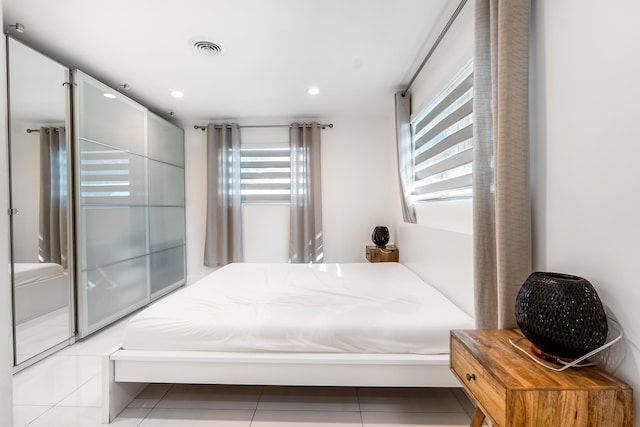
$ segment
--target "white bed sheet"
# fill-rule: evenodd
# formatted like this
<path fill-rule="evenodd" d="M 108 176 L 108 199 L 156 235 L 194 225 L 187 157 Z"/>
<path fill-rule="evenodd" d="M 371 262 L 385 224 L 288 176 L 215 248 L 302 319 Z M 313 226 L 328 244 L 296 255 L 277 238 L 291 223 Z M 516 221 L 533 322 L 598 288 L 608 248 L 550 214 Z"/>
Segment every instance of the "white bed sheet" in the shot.
<path fill-rule="evenodd" d="M 15 286 L 18 287 L 23 286 L 61 276 L 65 275 L 64 269 L 61 265 L 54 263 L 14 263 L 14 276 Z"/>
<path fill-rule="evenodd" d="M 449 330 L 474 328 L 474 320 L 408 269 L 397 263 L 329 264 L 238 264 L 228 265 L 195 283 L 161 300 L 134 316 L 129 322 L 124 333 L 123 348 L 130 350 L 181 350 L 227 352 L 394 353 L 429 354 L 447 354 L 449 350 Z"/>

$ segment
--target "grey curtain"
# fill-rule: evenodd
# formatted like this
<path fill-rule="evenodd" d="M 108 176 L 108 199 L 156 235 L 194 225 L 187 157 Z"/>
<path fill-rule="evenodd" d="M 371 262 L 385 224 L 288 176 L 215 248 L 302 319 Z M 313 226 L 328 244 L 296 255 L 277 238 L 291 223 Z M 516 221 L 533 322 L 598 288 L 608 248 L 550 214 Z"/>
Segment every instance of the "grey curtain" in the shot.
<path fill-rule="evenodd" d="M 65 135 L 63 128 L 40 127 L 40 159 L 41 165 L 40 186 L 39 221 L 39 262 L 48 262 L 60 264 L 65 270 L 68 266 L 67 251 L 67 174 Z"/>
<path fill-rule="evenodd" d="M 207 129 L 207 205 L 206 230 L 204 256 L 204 266 L 222 266 L 232 262 L 243 262 L 242 212 L 240 188 L 240 131 L 237 124 L 214 125 L 210 124 Z"/>
<path fill-rule="evenodd" d="M 402 92 L 395 92 L 395 108 L 396 138 L 398 157 L 398 165 L 401 195 L 401 207 L 404 221 L 408 223 L 416 223 L 417 221 L 414 207 L 411 202 L 411 186 L 413 170 L 412 163 L 412 156 L 410 118 L 410 95 L 402 96 Z"/>
<path fill-rule="evenodd" d="M 476 324 L 480 328 L 508 328 L 516 326 L 514 314 L 515 300 L 518 291 L 531 270 L 531 227 L 529 173 L 529 100 L 528 93 L 530 0 L 477 0 L 475 21 L 476 33 L 474 68 L 474 161 L 473 166 L 474 268 Z"/>
<path fill-rule="evenodd" d="M 321 183 L 321 127 L 318 123 L 306 124 L 293 123 L 290 128 L 291 189 L 290 214 L 290 230 L 289 263 L 323 263 L 323 245 Z"/>

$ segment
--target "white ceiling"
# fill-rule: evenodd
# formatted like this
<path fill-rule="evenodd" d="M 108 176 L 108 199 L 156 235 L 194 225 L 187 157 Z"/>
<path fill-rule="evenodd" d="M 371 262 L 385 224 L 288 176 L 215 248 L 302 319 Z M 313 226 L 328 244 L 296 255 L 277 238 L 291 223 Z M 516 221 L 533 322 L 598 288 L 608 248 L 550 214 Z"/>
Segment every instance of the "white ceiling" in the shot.
<path fill-rule="evenodd" d="M 404 88 L 458 3 L 451 0 L 145 0 L 3 0 L 4 27 L 19 22 L 25 25 L 25 33 L 9 32 L 16 38 L 72 68 L 78 68 L 114 87 L 124 83 L 130 86 L 127 95 L 160 113 L 174 111 L 176 118 L 187 125 L 194 121 L 222 119 L 244 120 L 297 119 L 330 119 L 339 115 L 381 115 L 390 112 L 393 91 Z M 200 39 L 221 45 L 223 55 L 206 57 L 191 46 Z M 319 86 L 321 94 L 312 98 L 305 91 L 310 86 Z M 185 98 L 173 99 L 169 93 L 175 89 L 183 90 Z"/>

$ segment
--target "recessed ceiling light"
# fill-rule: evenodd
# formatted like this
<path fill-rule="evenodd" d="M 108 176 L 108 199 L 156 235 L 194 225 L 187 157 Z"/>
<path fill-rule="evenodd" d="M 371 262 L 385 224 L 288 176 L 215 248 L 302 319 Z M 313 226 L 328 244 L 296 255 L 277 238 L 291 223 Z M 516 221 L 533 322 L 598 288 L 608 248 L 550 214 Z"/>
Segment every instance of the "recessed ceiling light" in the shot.
<path fill-rule="evenodd" d="M 312 87 L 306 90 L 309 95 L 317 95 L 321 92 L 320 91 L 317 87 Z"/>
<path fill-rule="evenodd" d="M 115 99 L 116 97 L 117 96 L 111 93 L 103 93 L 103 96 L 110 99 Z"/>
<path fill-rule="evenodd" d="M 178 90 L 174 90 L 172 91 L 171 92 L 171 96 L 173 96 L 175 98 L 182 98 L 184 97 L 184 93 Z"/>

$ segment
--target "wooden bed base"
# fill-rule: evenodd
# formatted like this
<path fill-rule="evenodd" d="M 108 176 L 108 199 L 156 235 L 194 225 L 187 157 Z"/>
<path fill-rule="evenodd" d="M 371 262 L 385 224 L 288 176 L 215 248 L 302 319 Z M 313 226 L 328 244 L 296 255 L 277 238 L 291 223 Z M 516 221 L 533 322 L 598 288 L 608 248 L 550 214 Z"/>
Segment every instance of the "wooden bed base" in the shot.
<path fill-rule="evenodd" d="M 189 351 L 146 351 L 117 349 L 110 354 L 103 356 L 103 423 L 110 423 L 150 383 L 220 384 L 255 385 L 397 387 L 460 387 L 449 368 L 449 355 L 372 354 L 252 353 L 220 353 Z"/>

